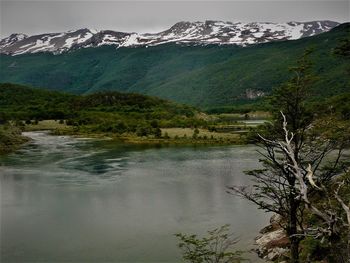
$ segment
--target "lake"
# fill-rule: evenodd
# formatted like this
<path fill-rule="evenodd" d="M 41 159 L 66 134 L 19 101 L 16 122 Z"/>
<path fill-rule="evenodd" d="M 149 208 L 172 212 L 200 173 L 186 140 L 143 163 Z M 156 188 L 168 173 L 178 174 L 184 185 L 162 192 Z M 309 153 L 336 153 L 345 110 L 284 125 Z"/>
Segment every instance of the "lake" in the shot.
<path fill-rule="evenodd" d="M 257 232 L 268 223 L 269 216 L 248 202 L 225 192 L 227 186 L 251 184 L 248 178 L 243 171 L 258 168 L 258 155 L 254 146 L 186 147 L 151 147 L 121 144 L 110 140 L 95 140 L 62 136 L 51 136 L 44 132 L 29 132 L 24 134 L 34 139 L 15 153 L 0 158 L 1 206 L 1 262 L 180 262 L 180 254 L 174 234 L 179 232 L 202 234 L 206 231 L 225 224 L 231 224 L 231 229 L 240 240 L 237 247 L 241 249 L 251 249 Z M 258 262 L 254 255 L 249 256 Z"/>

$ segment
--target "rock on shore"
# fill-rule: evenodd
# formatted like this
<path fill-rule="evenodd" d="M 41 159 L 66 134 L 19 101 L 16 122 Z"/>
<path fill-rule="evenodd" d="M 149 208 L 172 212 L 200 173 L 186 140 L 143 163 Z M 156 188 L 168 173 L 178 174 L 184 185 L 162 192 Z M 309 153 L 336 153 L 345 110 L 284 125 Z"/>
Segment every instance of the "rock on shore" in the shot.
<path fill-rule="evenodd" d="M 256 251 L 261 258 L 271 261 L 275 261 L 280 262 L 285 259 L 289 249 L 289 240 L 284 230 L 280 227 L 281 218 L 277 215 L 273 215 L 270 220 L 270 225 L 267 226 L 260 231 L 260 235 L 257 237 L 255 241 L 258 247 Z"/>

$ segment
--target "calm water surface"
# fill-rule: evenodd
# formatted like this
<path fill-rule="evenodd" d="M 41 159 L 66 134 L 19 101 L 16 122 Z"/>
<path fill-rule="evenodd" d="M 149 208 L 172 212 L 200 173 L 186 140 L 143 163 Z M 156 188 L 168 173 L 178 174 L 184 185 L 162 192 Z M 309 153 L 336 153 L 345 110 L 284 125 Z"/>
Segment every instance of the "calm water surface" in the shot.
<path fill-rule="evenodd" d="M 239 185 L 251 183 L 242 171 L 258 167 L 256 149 L 250 146 L 236 147 L 173 147 L 153 148 L 120 144 L 109 141 L 99 141 L 61 136 L 50 136 L 43 132 L 25 133 L 34 140 L 15 153 L 0 159 L 1 221 L 1 262 L 180 262 L 179 252 L 176 246 L 177 241 L 173 234 L 178 232 L 195 233 L 203 233 L 207 230 L 228 223 L 236 235 L 240 237 L 239 248 L 246 249 L 252 248 L 253 240 L 257 233 L 268 221 L 268 216 L 246 201 L 225 193 L 225 187 L 231 185 Z"/>

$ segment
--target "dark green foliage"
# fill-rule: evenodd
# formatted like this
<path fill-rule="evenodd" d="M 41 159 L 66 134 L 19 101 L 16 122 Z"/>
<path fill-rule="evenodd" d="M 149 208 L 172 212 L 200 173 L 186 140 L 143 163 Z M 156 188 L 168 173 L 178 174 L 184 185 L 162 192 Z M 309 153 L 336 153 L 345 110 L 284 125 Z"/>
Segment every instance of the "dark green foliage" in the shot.
<path fill-rule="evenodd" d="M 329 253 L 329 249 L 325 243 L 321 243 L 320 240 L 317 240 L 312 237 L 307 237 L 306 239 L 301 242 L 301 244 L 303 248 L 301 252 L 301 259 L 305 260 L 306 261 L 311 259 L 312 258 L 314 262 L 315 261 L 320 261 L 324 259 Z"/>
<path fill-rule="evenodd" d="M 298 145 L 305 130 L 312 121 L 312 112 L 311 107 L 308 107 L 310 99 L 312 95 L 312 86 L 316 79 L 311 72 L 310 50 L 306 50 L 304 54 L 297 62 L 297 66 L 289 68 L 291 77 L 289 81 L 274 89 L 273 94 L 270 98 L 270 103 L 274 109 L 273 113 L 274 115 L 274 119 L 278 122 L 274 126 L 278 128 L 276 134 L 283 134 L 282 127 L 282 116 L 280 112 L 283 112 L 286 117 L 286 120 L 288 124 L 288 130 L 293 131 L 295 135 L 294 140 L 297 146 Z"/>
<path fill-rule="evenodd" d="M 242 257 L 242 252 L 233 250 L 235 245 L 238 240 L 232 238 L 232 236 L 229 232 L 229 225 L 225 225 L 221 227 L 210 231 L 208 231 L 208 236 L 201 238 L 194 234 L 192 235 L 181 234 L 181 233 L 175 235 L 180 239 L 178 246 L 182 251 L 184 260 L 191 263 L 225 263 L 223 262 L 237 263 L 245 261 Z"/>
<path fill-rule="evenodd" d="M 342 57 L 349 58 L 350 58 L 350 38 L 344 38 L 346 39 L 342 39 L 340 44 L 334 49 L 334 54 L 335 54 Z"/>
<path fill-rule="evenodd" d="M 0 64 L 1 69 L 0 82 L 9 82 L 43 87 L 80 94 L 92 93 L 103 90 L 114 90 L 126 92 L 134 92 L 162 97 L 183 103 L 209 108 L 214 108 L 247 102 L 245 94 L 247 89 L 270 93 L 272 88 L 287 80 L 288 76 L 288 65 L 294 64 L 297 59 L 307 47 L 313 46 L 315 50 L 312 56 L 315 66 L 315 72 L 324 76 L 314 83 L 315 96 L 320 97 L 333 95 L 348 91 L 346 76 L 343 74 L 347 62 L 338 56 L 334 56 L 333 51 L 339 44 L 339 40 L 348 37 L 350 24 L 343 24 L 328 32 L 316 36 L 293 41 L 287 41 L 261 44 L 243 48 L 231 45 L 185 46 L 170 44 L 151 47 L 125 48 L 117 48 L 110 46 L 106 46 L 98 48 L 87 48 L 59 55 L 45 54 L 37 54 L 13 56 L 1 55 Z"/>
<path fill-rule="evenodd" d="M 141 126 L 137 128 L 136 131 L 136 135 L 140 137 L 146 136 L 150 135 L 152 131 L 150 127 Z"/>
<path fill-rule="evenodd" d="M 0 125 L 6 124 L 7 122 L 7 118 L 5 113 L 1 112 L 0 113 Z"/>
<path fill-rule="evenodd" d="M 197 139 L 199 134 L 199 132 L 198 128 L 195 128 L 195 129 L 192 136 L 193 139 Z"/>
<path fill-rule="evenodd" d="M 32 89 L 19 85 L 4 83 L 6 84 L 0 84 L 0 114 L 6 118 L 16 119 L 20 118 L 21 119 L 61 119 L 70 116 L 71 109 L 68 107 L 72 104 L 73 100 L 76 96 L 51 91 L 36 89 Z"/>
<path fill-rule="evenodd" d="M 164 133 L 164 138 L 167 139 L 169 139 L 170 138 L 167 132 Z"/>
<path fill-rule="evenodd" d="M 301 242 L 301 262 L 318 262 L 341 263 L 349 262 L 350 256 L 350 229 L 347 223 L 347 215 L 336 198 L 335 193 L 347 204 L 349 204 L 350 198 L 350 173 L 345 173 L 334 178 L 322 186 L 324 192 L 316 194 L 313 198 L 314 205 L 318 207 L 319 211 L 330 211 L 336 220 L 332 223 L 332 229 L 338 229 L 337 231 L 327 235 L 323 238 L 317 238 L 311 235 Z M 325 222 L 323 219 L 312 213 L 307 213 L 304 219 L 304 224 L 312 227 L 312 229 L 320 229 L 324 228 Z M 339 172 L 342 173 L 341 169 Z"/>
<path fill-rule="evenodd" d="M 158 122 L 156 121 L 158 120 L 152 120 L 150 124 L 152 127 L 153 128 L 158 128 L 159 126 Z"/>
<path fill-rule="evenodd" d="M 331 115 L 337 115 L 337 117 L 343 120 L 350 120 L 350 92 L 346 93 L 335 96 L 332 97 L 314 104 L 313 106 L 313 110 L 318 113 L 319 117 L 321 114 L 322 116 Z"/>
<path fill-rule="evenodd" d="M 156 128 L 155 128 L 154 132 L 155 138 L 161 138 L 162 133 L 160 128 L 158 127 Z"/>
<path fill-rule="evenodd" d="M 189 106 L 173 103 L 169 101 L 152 97 L 136 94 L 128 94 L 116 92 L 107 92 L 87 95 L 83 96 L 68 94 L 52 91 L 30 88 L 24 86 L 12 84 L 0 84 L 0 122 L 4 123 L 8 120 L 17 120 L 18 125 L 23 126 L 23 119 L 26 124 L 31 124 L 33 120 L 56 119 L 62 124 L 66 120 L 66 125 L 76 127 L 77 130 L 84 128 L 86 130 L 108 132 L 120 134 L 127 133 L 136 133 L 141 136 L 153 135 L 159 136 L 159 127 L 189 127 L 195 124 L 203 125 L 206 122 L 195 118 L 195 109 Z"/>
<path fill-rule="evenodd" d="M 254 111 L 268 111 L 272 110 L 265 97 L 262 99 L 257 99 L 252 102 L 242 101 L 238 101 L 236 102 L 232 105 L 224 106 L 212 107 L 208 107 L 204 109 L 206 113 L 210 114 L 229 113 L 234 113 L 243 114 Z"/>
<path fill-rule="evenodd" d="M 0 154 L 2 154 L 10 152 L 16 149 L 18 146 L 27 141 L 27 138 L 21 136 L 21 130 L 20 128 L 9 125 L 0 125 Z"/>

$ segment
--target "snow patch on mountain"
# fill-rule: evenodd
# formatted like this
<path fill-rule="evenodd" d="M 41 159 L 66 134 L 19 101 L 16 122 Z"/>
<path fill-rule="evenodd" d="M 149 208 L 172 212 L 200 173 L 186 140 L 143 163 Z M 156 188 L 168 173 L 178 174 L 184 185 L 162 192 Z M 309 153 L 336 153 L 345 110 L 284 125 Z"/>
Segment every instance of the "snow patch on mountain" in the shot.
<path fill-rule="evenodd" d="M 138 38 L 138 34 L 132 34 L 128 36 L 124 43 L 119 46 L 123 46 L 126 47 L 131 46 L 138 45 L 139 43 Z"/>
<path fill-rule="evenodd" d="M 99 31 L 87 28 L 60 33 L 51 33 L 32 36 L 28 36 L 23 34 L 13 34 L 6 38 L 0 40 L 0 54 L 17 55 L 29 53 L 48 52 L 57 54 L 81 48 L 96 47 L 107 45 L 113 45 L 117 47 L 124 47 L 151 46 L 169 43 L 201 45 L 215 44 L 224 45 L 237 45 L 244 46 L 274 41 L 289 40 L 293 40 L 315 35 L 328 31 L 340 23 L 329 21 L 295 22 L 281 23 L 271 23 L 267 22 L 259 23 L 249 23 L 214 21 L 209 21 L 202 22 L 178 22 L 170 28 L 164 31 L 157 33 L 147 33 L 143 34 L 120 32 L 109 30 Z"/>

